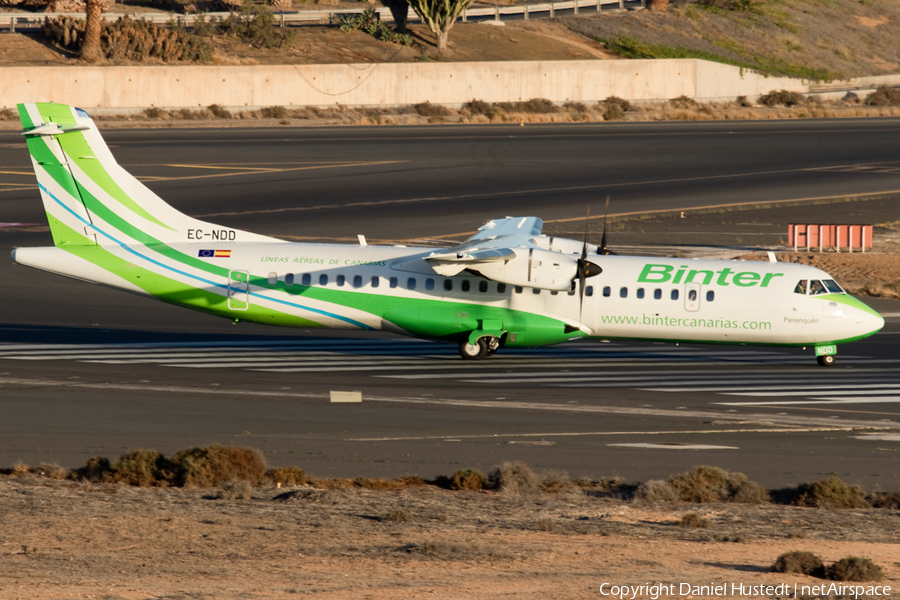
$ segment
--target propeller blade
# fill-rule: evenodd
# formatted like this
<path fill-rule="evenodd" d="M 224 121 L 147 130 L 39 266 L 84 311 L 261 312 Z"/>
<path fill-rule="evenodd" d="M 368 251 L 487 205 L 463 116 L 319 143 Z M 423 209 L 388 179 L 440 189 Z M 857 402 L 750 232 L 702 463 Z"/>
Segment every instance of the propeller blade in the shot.
<path fill-rule="evenodd" d="M 585 230 L 581 255 L 577 265 L 577 272 L 579 280 L 579 322 L 581 320 L 585 290 L 585 285 L 587 274 L 587 249 L 589 234 L 590 205 L 588 205 L 586 213 L 585 226 Z"/>
<path fill-rule="evenodd" d="M 607 254 L 607 244 L 606 240 L 608 217 L 608 209 L 610 198 L 609 194 L 606 199 L 605 211 L 603 228 L 600 246 L 598 252 L 600 254 Z"/>

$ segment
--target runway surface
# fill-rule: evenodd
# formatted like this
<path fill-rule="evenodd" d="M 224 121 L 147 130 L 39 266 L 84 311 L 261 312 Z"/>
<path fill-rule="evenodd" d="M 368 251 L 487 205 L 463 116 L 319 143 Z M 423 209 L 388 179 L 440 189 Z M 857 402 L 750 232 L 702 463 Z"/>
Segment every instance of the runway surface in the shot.
<path fill-rule="evenodd" d="M 365 476 L 434 475 L 511 460 L 596 477 L 619 474 L 632 481 L 661 477 L 699 463 L 738 469 L 770 488 L 837 474 L 848 481 L 900 490 L 900 353 L 896 352 L 900 321 L 892 317 L 882 334 L 840 349 L 837 368 L 817 368 L 811 350 L 624 343 L 588 344 L 505 352 L 479 364 L 460 361 L 454 348 L 392 336 L 270 329 L 225 321 L 2 262 L 0 270 L 5 285 L 0 326 L 0 465 L 53 461 L 76 467 L 95 454 L 115 457 L 127 448 L 152 447 L 167 453 L 193 444 L 234 443 L 263 448 L 272 464 L 296 464 L 316 475 Z M 900 120 L 826 122 L 295 130 L 114 131 L 106 135 L 121 163 L 182 210 L 229 225 L 294 239 L 368 236 L 372 239 L 438 238 L 471 230 L 490 217 L 530 213 L 550 220 L 582 216 L 587 203 L 613 192 L 619 212 L 900 190 L 900 151 L 895 142 Z M 50 243 L 26 153 L 20 138 L 0 133 L 0 251 Z M 330 405 L 330 390 L 361 390 L 363 404 Z M 875 302 L 880 311 L 900 314 L 895 302 Z"/>

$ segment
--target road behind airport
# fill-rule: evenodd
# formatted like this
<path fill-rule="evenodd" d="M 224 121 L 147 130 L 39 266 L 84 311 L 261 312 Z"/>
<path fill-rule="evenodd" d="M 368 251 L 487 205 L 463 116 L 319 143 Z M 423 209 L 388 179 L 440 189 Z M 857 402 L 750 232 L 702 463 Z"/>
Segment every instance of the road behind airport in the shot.
<path fill-rule="evenodd" d="M 737 469 L 771 487 L 822 478 L 833 471 L 849 481 L 899 490 L 900 377 L 896 376 L 898 323 L 890 318 L 883 334 L 841 350 L 838 368 L 818 369 L 808 351 L 615 343 L 504 353 L 482 364 L 461 363 L 453 349 L 399 338 L 270 329 L 240 325 L 4 263 L 0 267 L 5 286 L 0 325 L 1 463 L 54 461 L 75 467 L 95 453 L 115 457 L 127 448 L 152 447 L 168 452 L 193 444 L 234 443 L 261 447 L 273 464 L 296 464 L 317 475 L 364 476 L 432 475 L 514 459 L 594 477 L 618 474 L 630 479 L 658 477 L 702 463 Z M 575 218 L 611 193 L 616 213 L 900 190 L 900 151 L 895 144 L 900 121 L 888 120 L 810 122 L 293 130 L 113 131 L 106 136 L 121 163 L 181 210 L 231 226 L 294 238 L 351 238 L 360 232 L 374 239 L 438 238 L 472 229 L 490 217 L 528 213 L 551 219 Z M 41 223 L 39 227 L 4 226 L 0 251 L 49 243 L 26 151 L 18 136 L 0 133 L 0 223 Z M 362 405 L 330 405 L 325 396 L 333 389 L 359 389 L 367 399 Z M 816 219 L 823 219 L 841 208 L 816 207 Z M 888 302 L 880 310 L 900 312 Z"/>

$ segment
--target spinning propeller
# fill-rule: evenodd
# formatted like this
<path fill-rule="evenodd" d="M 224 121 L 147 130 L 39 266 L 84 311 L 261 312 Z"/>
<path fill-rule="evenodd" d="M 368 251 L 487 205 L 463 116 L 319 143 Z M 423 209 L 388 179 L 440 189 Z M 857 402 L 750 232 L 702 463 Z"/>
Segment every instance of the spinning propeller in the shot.
<path fill-rule="evenodd" d="M 576 275 L 579 281 L 579 319 L 580 321 L 583 307 L 583 300 L 585 295 L 586 285 L 586 278 L 598 275 L 602 272 L 602 268 L 594 263 L 587 260 L 587 249 L 589 233 L 589 226 L 590 208 L 588 206 L 585 224 L 585 229 L 581 255 L 577 263 Z M 605 224 L 604 226 L 604 241 L 605 239 Z"/>

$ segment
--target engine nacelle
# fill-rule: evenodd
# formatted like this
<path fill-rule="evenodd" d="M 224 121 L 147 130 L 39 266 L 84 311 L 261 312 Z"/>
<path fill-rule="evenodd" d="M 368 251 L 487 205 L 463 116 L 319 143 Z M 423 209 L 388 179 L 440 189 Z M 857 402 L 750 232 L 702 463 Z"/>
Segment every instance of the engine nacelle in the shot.
<path fill-rule="evenodd" d="M 541 235 L 533 238 L 534 243 L 547 250 L 568 254 L 575 254 L 580 255 L 584 246 L 584 242 L 572 239 Z M 587 255 L 597 254 L 598 246 L 587 243 Z"/>
<path fill-rule="evenodd" d="M 468 268 L 496 281 L 516 286 L 538 288 L 559 291 L 567 291 L 571 289 L 572 281 L 577 278 L 578 257 L 538 248 L 514 248 L 515 257 L 505 261 L 470 264 Z"/>

